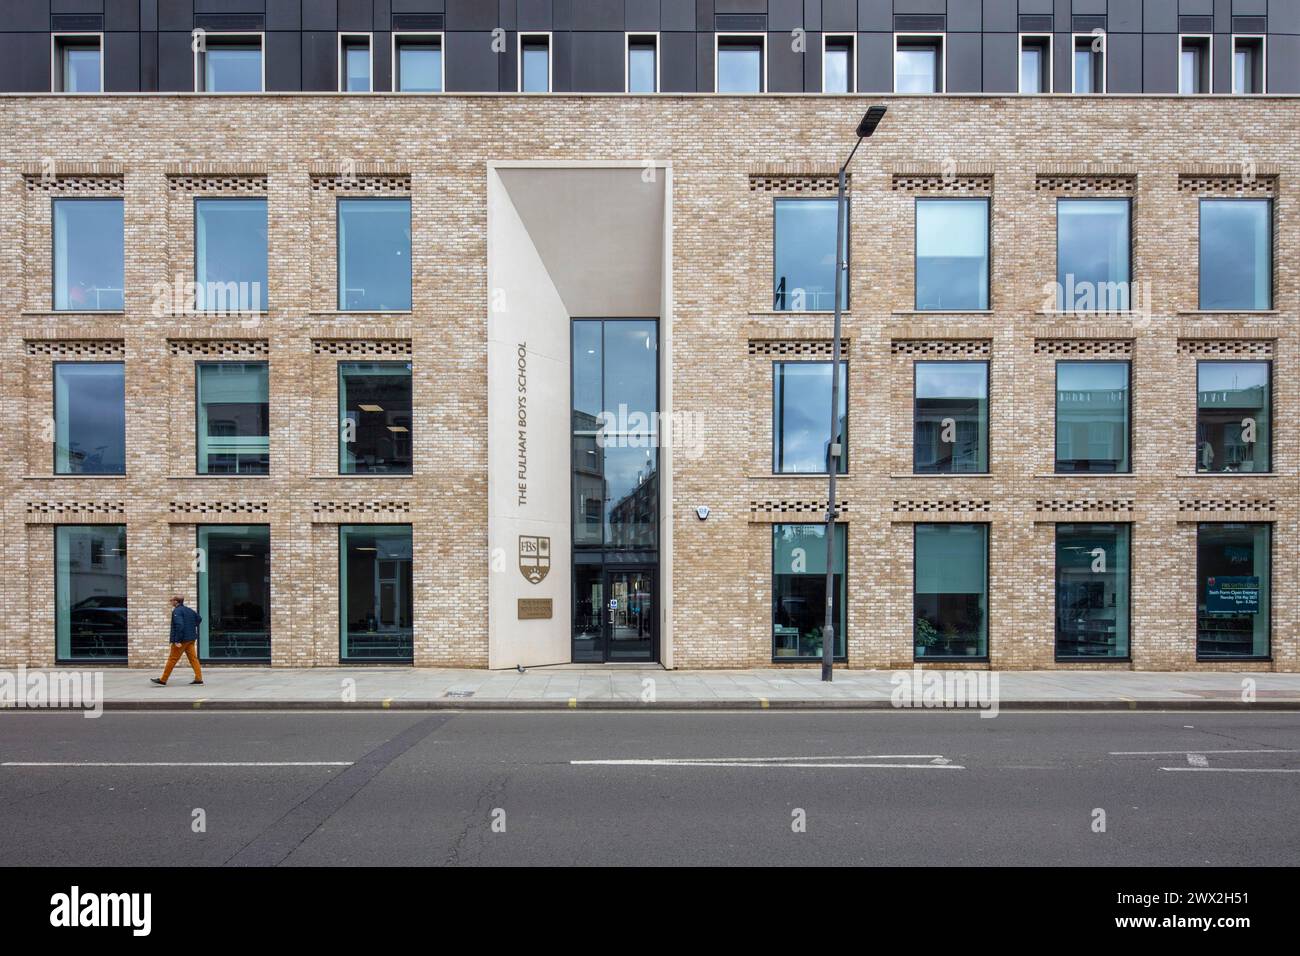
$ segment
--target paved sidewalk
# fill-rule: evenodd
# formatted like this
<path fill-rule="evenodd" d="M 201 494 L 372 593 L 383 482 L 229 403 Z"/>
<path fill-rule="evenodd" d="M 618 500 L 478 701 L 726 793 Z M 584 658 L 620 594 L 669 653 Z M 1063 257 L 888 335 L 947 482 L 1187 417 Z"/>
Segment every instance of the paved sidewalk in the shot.
<path fill-rule="evenodd" d="M 1010 671 L 998 672 L 925 670 L 919 677 L 913 671 L 837 670 L 832 684 L 821 683 L 818 668 L 686 671 L 647 667 L 562 665 L 518 671 L 352 667 L 295 669 L 208 666 L 203 687 L 189 685 L 190 674 L 179 667 L 166 688 L 151 684 L 152 669 L 103 669 L 103 693 L 106 709 L 516 709 L 544 708 L 607 709 L 723 709 L 794 708 L 893 709 L 901 681 L 909 695 L 940 679 L 969 681 L 967 694 L 978 693 L 981 706 L 1003 709 L 1263 709 L 1300 710 L 1300 675 L 1253 672 Z M 27 678 L 51 671 L 31 670 Z"/>

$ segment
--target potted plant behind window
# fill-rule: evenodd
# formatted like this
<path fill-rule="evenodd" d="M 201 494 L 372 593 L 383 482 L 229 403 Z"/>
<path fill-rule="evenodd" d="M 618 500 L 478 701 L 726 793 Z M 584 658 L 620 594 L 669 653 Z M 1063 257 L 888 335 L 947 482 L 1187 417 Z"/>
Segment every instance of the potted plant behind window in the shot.
<path fill-rule="evenodd" d="M 914 628 L 914 644 L 916 656 L 924 656 L 927 648 L 933 646 L 937 643 L 939 636 L 935 627 L 927 618 L 921 617 L 916 620 Z"/>

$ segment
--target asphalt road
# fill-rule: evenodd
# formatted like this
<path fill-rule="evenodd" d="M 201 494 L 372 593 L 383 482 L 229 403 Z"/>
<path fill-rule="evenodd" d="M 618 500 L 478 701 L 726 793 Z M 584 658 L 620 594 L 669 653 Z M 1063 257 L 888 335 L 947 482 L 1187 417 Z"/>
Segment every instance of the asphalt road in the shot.
<path fill-rule="evenodd" d="M 59 713 L 0 713 L 0 865 L 755 864 L 1295 865 L 1300 859 L 1300 713 L 1006 713 L 988 720 L 974 714 L 778 712 L 753 713 L 147 713 L 111 712 L 98 719 Z"/>

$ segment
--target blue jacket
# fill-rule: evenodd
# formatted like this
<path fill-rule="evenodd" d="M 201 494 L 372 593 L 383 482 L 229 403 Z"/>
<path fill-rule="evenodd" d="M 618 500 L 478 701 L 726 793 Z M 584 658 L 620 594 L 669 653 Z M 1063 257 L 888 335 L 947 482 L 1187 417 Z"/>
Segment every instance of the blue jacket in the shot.
<path fill-rule="evenodd" d="M 201 617 L 193 610 L 182 603 L 173 609 L 171 618 L 170 643 L 184 643 L 198 639 L 198 627 Z"/>

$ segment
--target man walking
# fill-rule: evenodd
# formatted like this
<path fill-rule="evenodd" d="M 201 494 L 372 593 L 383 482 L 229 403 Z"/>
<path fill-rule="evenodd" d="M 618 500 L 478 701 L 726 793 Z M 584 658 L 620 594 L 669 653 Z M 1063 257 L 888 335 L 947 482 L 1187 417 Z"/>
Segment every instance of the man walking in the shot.
<path fill-rule="evenodd" d="M 193 670 L 195 679 L 190 683 L 200 685 L 204 683 L 196 649 L 200 616 L 185 604 L 183 595 L 177 594 L 172 597 L 172 609 L 170 635 L 170 654 L 161 678 L 151 678 L 152 682 L 160 686 L 165 686 L 172 671 L 184 652 Z"/>

